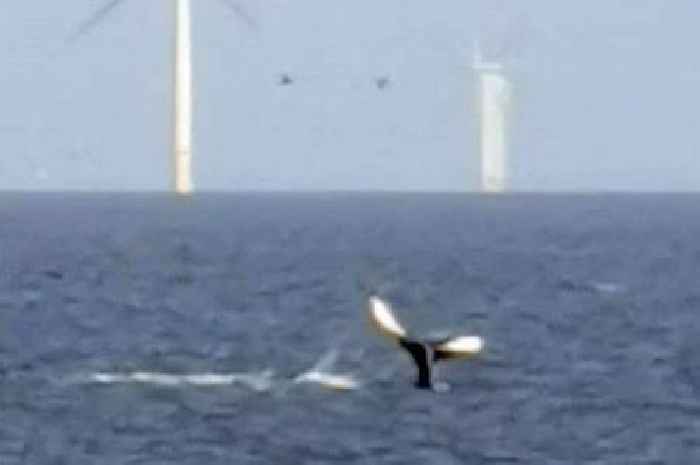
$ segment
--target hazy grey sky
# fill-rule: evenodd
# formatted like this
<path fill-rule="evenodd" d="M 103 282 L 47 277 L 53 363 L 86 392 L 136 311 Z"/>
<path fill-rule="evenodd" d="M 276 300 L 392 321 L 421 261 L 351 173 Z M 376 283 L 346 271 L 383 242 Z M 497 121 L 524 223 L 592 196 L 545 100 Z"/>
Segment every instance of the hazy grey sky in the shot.
<path fill-rule="evenodd" d="M 238 0 L 259 25 L 252 29 L 216 0 L 194 0 L 195 118 L 195 182 L 199 189 L 325 189 L 468 190 L 477 188 L 478 166 L 474 104 L 475 76 L 470 68 L 472 39 L 480 37 L 489 53 L 508 62 L 516 89 L 511 159 L 513 188 L 525 190 L 627 189 L 638 190 L 697 190 L 700 186 L 700 120 L 696 112 L 700 106 L 699 1 L 598 0 L 582 2 L 539 1 L 389 0 Z M 172 32 L 172 0 L 126 0 L 81 40 L 66 42 L 70 34 L 108 0 L 28 0 L 0 5 L 0 189 L 164 189 L 169 187 Z M 281 72 L 295 80 L 289 87 L 277 85 Z M 374 83 L 378 77 L 389 77 L 390 85 L 380 91 Z"/>

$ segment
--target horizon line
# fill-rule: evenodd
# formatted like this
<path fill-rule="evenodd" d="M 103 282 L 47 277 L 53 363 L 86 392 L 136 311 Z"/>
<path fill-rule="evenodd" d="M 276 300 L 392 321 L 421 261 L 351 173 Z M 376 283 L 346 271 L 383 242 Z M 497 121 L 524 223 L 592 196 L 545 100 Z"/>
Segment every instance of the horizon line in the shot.
<path fill-rule="evenodd" d="M 145 194 L 166 195 L 178 198 L 196 197 L 200 195 L 225 194 L 233 194 L 309 195 L 318 194 L 368 195 L 379 194 L 418 195 L 473 195 L 493 197 L 510 197 L 522 195 L 563 195 L 654 194 L 700 194 L 700 188 L 693 190 L 689 189 L 679 190 L 649 190 L 627 189 L 558 189 L 536 190 L 532 189 L 512 190 L 501 192 L 488 192 L 477 190 L 401 189 L 215 189 L 201 189 L 189 194 L 179 194 L 167 189 L 84 189 L 80 188 L 62 189 L 6 189 L 0 188 L 0 194 L 73 194 L 122 195 Z"/>

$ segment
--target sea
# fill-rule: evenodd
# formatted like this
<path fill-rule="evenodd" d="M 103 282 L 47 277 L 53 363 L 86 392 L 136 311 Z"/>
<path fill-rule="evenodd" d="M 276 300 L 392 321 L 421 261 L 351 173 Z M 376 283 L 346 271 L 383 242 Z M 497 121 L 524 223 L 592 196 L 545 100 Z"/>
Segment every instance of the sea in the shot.
<path fill-rule="evenodd" d="M 619 464 L 632 465 L 691 464 L 700 462 L 700 196 L 696 194 L 509 194 L 505 195 L 397 193 L 202 193 L 186 199 L 163 194 L 3 193 L 0 197 L 0 465 L 437 464 Z M 415 369 L 408 356 L 369 325 L 365 302 L 372 294 L 389 301 L 402 324 L 414 335 L 471 334 L 485 338 L 485 350 L 473 359 L 440 362 L 436 376 L 450 387 L 439 392 L 414 388 Z M 335 389 L 298 378 L 313 367 L 354 380 L 352 388 Z"/>

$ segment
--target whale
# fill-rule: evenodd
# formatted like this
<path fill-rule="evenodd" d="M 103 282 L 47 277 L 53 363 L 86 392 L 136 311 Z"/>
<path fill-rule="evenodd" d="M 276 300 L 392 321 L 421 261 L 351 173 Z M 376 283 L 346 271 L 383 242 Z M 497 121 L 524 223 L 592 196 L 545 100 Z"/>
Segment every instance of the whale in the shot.
<path fill-rule="evenodd" d="M 474 357 L 483 351 L 485 343 L 482 337 L 475 335 L 464 335 L 433 338 L 421 338 L 411 335 L 398 320 L 390 304 L 376 296 L 370 296 L 367 302 L 367 309 L 371 323 L 383 335 L 394 341 L 401 348 L 407 352 L 415 364 L 417 372 L 415 387 L 422 389 L 436 389 L 436 384 L 433 379 L 435 364 L 443 360 L 466 359 Z"/>

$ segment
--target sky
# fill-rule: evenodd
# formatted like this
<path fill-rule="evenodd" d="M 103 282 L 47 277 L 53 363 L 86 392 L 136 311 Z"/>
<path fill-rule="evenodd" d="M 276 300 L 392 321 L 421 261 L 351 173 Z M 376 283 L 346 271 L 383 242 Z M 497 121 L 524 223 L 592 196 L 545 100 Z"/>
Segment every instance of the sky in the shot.
<path fill-rule="evenodd" d="M 517 191 L 680 191 L 700 189 L 700 120 L 696 114 L 700 104 L 699 3 L 694 1 L 594 0 L 583 2 L 492 0 L 355 0 L 348 2 L 322 0 L 237 0 L 252 22 L 237 16 L 219 0 L 193 0 L 194 68 L 194 179 L 200 190 L 356 190 L 471 191 L 479 188 L 475 70 L 471 69 L 473 40 L 480 40 L 487 57 L 505 64 L 514 89 L 511 119 L 510 186 Z M 72 34 L 108 0 L 27 0 L 0 5 L 0 189 L 41 190 L 164 190 L 170 187 L 172 83 L 173 0 L 124 0 L 94 27 L 73 41 Z M 283 73 L 292 79 L 291 85 L 278 85 Z M 384 78 L 388 84 L 380 90 L 376 80 Z"/>

